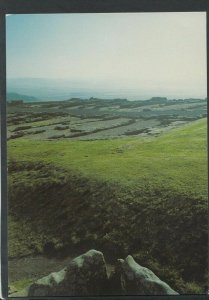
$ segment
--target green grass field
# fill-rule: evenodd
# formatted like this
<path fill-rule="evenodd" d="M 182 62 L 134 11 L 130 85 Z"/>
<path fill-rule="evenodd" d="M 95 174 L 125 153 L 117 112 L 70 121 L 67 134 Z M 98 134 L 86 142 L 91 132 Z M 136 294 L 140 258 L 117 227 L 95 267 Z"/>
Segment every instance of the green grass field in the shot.
<path fill-rule="evenodd" d="M 206 119 L 194 122 L 192 125 L 188 125 L 181 129 L 174 130 L 160 137 L 146 138 L 134 138 L 93 141 L 34 141 L 26 139 L 20 139 L 8 142 L 9 161 L 26 162 L 41 162 L 54 165 L 67 171 L 73 171 L 84 176 L 145 189 L 148 185 L 155 189 L 173 189 L 182 192 L 192 193 L 205 196 L 207 195 L 207 150 L 206 127 Z"/>
<path fill-rule="evenodd" d="M 208 216 L 207 193 L 207 119 L 202 119 L 178 129 L 173 130 L 158 137 L 132 138 L 91 141 L 37 141 L 21 138 L 8 141 L 9 177 L 9 209 L 12 220 L 10 224 L 10 256 L 15 256 L 43 252 L 47 242 L 53 241 L 53 249 L 78 249 L 82 250 L 94 247 L 103 251 L 112 259 L 131 254 L 142 264 L 150 268 L 180 292 L 204 291 L 207 279 L 207 220 Z M 13 229 L 20 230 L 24 222 L 22 239 L 17 242 Z M 30 236 L 30 244 L 27 243 L 27 236 Z M 28 224 L 27 231 L 24 224 Z"/>

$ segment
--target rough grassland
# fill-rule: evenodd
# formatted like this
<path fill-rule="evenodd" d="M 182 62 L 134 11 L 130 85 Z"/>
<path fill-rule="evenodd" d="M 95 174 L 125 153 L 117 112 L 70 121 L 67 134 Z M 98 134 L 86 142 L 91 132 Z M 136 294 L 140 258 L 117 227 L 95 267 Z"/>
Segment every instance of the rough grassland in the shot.
<path fill-rule="evenodd" d="M 117 257 L 123 257 L 128 254 L 132 254 L 139 263 L 151 268 L 154 272 L 180 292 L 203 292 L 207 283 L 207 231 L 208 221 L 207 188 L 207 126 L 206 120 L 202 119 L 158 137 L 144 138 L 134 138 L 94 141 L 35 141 L 24 139 L 12 140 L 8 142 L 9 171 L 9 209 L 11 217 L 9 233 L 11 238 L 9 248 L 12 257 L 44 252 L 45 251 L 72 251 L 76 250 L 83 251 L 94 247 L 105 252 L 106 256 L 113 260 Z M 14 237 L 19 235 L 20 239 Z M 16 233 L 21 232 L 21 236 Z"/>
<path fill-rule="evenodd" d="M 9 161 L 28 162 L 41 162 L 53 165 L 66 170 L 74 171 L 78 174 L 94 178 L 140 188 L 144 188 L 151 187 L 157 189 L 173 189 L 177 191 L 195 194 L 199 196 L 207 196 L 207 154 L 206 119 L 194 122 L 192 125 L 188 125 L 181 129 L 174 130 L 158 138 L 133 138 L 98 141 L 70 141 L 33 141 L 25 139 L 21 139 L 8 142 L 8 151 Z"/>

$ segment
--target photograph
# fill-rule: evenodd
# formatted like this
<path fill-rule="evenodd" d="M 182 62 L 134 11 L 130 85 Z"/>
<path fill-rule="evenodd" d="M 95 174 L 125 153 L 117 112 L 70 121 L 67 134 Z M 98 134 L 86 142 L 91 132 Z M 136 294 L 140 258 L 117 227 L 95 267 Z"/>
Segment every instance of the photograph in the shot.
<path fill-rule="evenodd" d="M 6 98 L 8 209 L 8 297 L 110 296 L 161 295 L 204 295 L 208 293 L 208 176 L 207 123 L 207 51 L 206 12 L 202 11 L 182 12 L 48 13 L 6 14 Z"/>

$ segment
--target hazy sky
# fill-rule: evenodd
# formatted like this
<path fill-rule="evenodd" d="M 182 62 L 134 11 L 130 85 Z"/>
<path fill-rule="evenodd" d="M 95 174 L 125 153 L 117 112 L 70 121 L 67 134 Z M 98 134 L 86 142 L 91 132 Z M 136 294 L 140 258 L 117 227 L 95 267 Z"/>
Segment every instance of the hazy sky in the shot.
<path fill-rule="evenodd" d="M 7 58 L 7 78 L 33 77 L 42 78 L 59 78 L 89 82 L 89 85 L 102 85 L 110 87 L 159 91 L 166 95 L 176 94 L 191 97 L 206 97 L 206 13 L 202 12 L 192 13 L 130 13 L 104 14 L 63 14 L 11 15 L 6 18 Z"/>

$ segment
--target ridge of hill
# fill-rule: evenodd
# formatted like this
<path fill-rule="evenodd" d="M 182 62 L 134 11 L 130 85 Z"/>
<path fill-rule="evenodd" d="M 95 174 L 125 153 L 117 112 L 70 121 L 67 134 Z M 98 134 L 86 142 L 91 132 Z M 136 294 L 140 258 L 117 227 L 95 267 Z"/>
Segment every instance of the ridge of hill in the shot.
<path fill-rule="evenodd" d="M 14 101 L 21 100 L 29 102 L 33 102 L 38 101 L 38 98 L 34 97 L 35 96 L 30 96 L 17 93 L 12 92 L 8 92 L 6 96 L 8 102 L 9 101 Z"/>

